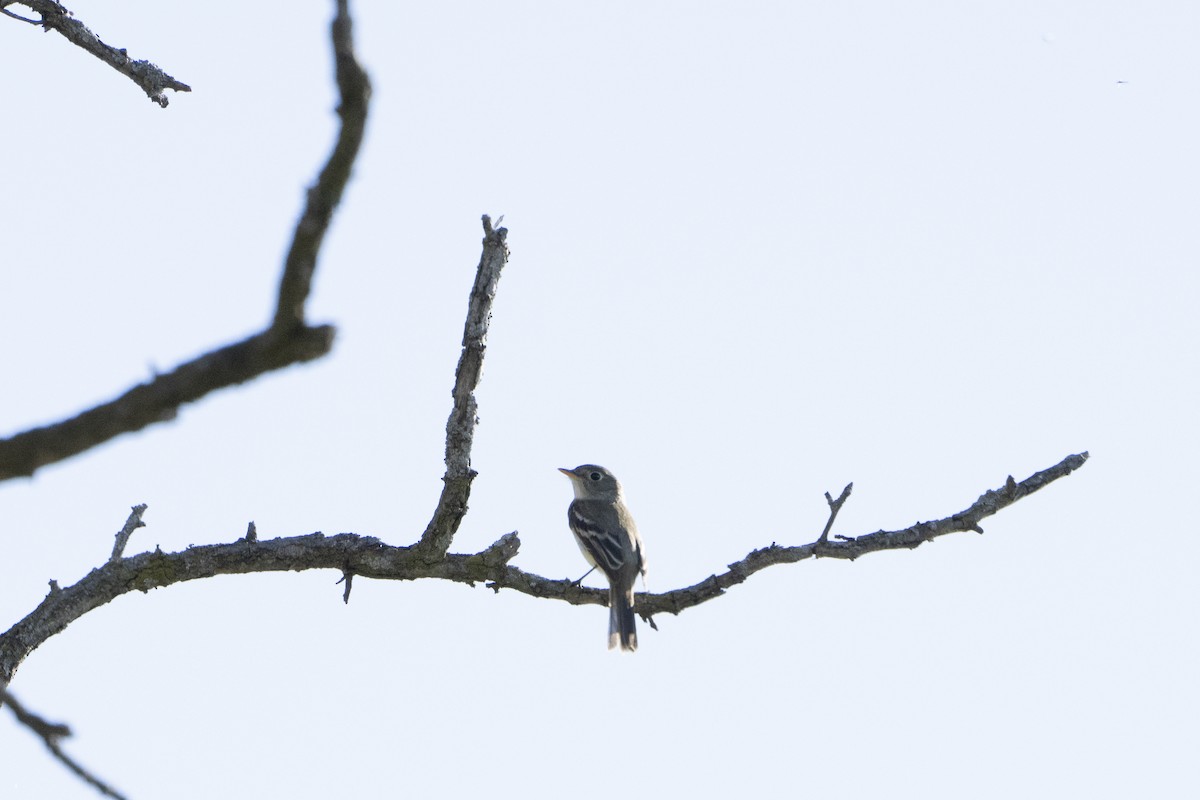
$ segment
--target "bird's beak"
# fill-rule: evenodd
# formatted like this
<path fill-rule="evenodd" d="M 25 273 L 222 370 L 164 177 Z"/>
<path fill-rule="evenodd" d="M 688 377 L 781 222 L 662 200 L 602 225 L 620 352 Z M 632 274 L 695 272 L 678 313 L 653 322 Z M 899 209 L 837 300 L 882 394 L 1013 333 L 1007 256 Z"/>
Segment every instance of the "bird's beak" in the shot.
<path fill-rule="evenodd" d="M 575 476 L 573 471 L 569 469 L 563 468 L 559 468 L 557 469 L 569 478 L 574 478 Z"/>

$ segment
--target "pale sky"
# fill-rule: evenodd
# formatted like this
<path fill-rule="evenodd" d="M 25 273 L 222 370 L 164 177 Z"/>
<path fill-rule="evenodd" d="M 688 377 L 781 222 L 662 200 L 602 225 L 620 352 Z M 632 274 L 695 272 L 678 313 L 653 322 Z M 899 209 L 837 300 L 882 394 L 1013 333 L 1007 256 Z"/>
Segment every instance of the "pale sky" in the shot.
<path fill-rule="evenodd" d="M 74 729 L 67 751 L 130 797 L 555 796 L 911 798 L 1188 797 L 1197 795 L 1196 532 L 1197 354 L 1200 10 L 1194 3 L 715 3 L 356 3 L 356 38 L 376 91 L 363 152 L 320 261 L 309 317 L 340 328 L 332 355 L 188 405 L 176 419 L 0 487 L 0 631 L 32 611 L 53 579 L 66 586 L 104 562 L 132 504 L 150 504 L 127 553 L 235 541 L 253 519 L 262 538 L 348 531 L 406 545 L 421 535 L 441 488 L 444 427 L 484 214 L 504 215 L 512 256 L 499 288 L 481 389 L 472 506 L 452 549 L 471 552 L 516 529 L 523 543 L 514 565 L 556 579 L 586 570 L 565 523 L 571 488 L 555 468 L 601 462 L 620 476 L 646 543 L 652 592 L 690 586 L 761 546 L 812 542 L 826 520 L 825 493 L 856 485 L 833 533 L 851 536 L 951 515 L 992 489 L 1088 449 L 1086 467 L 984 522 L 985 535 L 957 534 L 913 550 L 771 568 L 715 600 L 642 630 L 636 655 L 606 652 L 606 611 L 448 583 L 356 581 L 347 607 L 334 571 L 222 577 L 122 597 L 82 618 L 27 659 L 10 689 L 33 710 Z M 56 35 L 0 17 L 6 215 L 2 216 L 0 437 L 71 415 L 204 351 L 243 337 L 267 321 L 291 227 L 335 133 L 327 2 L 232 5 L 69 4 L 99 36 L 194 87 L 162 111 L 125 78 Z M 95 798 L 0 709 L 0 797 Z"/>

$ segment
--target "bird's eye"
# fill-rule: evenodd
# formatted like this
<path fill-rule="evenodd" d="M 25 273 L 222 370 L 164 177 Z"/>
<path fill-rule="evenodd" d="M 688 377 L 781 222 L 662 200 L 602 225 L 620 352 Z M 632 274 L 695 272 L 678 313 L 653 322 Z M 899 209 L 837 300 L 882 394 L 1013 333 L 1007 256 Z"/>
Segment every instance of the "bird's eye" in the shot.
<path fill-rule="evenodd" d="M 593 481 L 597 481 L 601 480 L 602 476 L 599 472 L 594 471 L 590 473 L 589 478 Z"/>

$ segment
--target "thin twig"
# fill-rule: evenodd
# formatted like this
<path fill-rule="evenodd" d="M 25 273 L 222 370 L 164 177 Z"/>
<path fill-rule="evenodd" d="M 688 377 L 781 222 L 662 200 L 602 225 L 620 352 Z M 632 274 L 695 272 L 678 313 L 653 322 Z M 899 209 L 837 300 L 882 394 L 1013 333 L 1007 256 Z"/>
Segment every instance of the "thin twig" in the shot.
<path fill-rule="evenodd" d="M 110 561 L 114 561 L 120 559 L 129 540 L 135 530 L 146 525 L 141 518 L 148 507 L 146 504 L 139 504 L 134 506 L 122 529 L 117 533 Z"/>
<path fill-rule="evenodd" d="M 32 25 L 38 26 L 42 25 L 41 21 L 27 18 L 9 11 L 6 6 L 17 2 L 17 0 L 0 0 L 0 12 L 7 16 Z"/>
<path fill-rule="evenodd" d="M 54 0 L 10 0 L 1 5 L 20 5 L 28 7 L 41 15 L 41 21 L 30 20 L 5 10 L 6 15 L 41 26 L 45 30 L 55 30 L 70 42 L 92 54 L 135 82 L 153 102 L 164 108 L 170 103 L 164 91 L 191 92 L 191 87 L 177 80 L 149 61 L 131 59 L 124 48 L 117 48 L 105 43 L 85 25 L 74 17 L 73 13 Z"/>
<path fill-rule="evenodd" d="M 52 723 L 28 710 L 10 693 L 6 689 L 0 688 L 0 705 L 7 705 L 13 712 L 17 720 L 36 734 L 55 757 L 77 776 L 98 790 L 102 795 L 120 800 L 124 800 L 125 796 L 95 776 L 65 753 L 59 745 L 59 739 L 71 736 L 69 727 L 61 723 Z"/>
<path fill-rule="evenodd" d="M 467 510 L 472 481 L 477 474 L 471 468 L 471 453 L 477 417 L 477 405 L 474 393 L 480 379 L 492 306 L 501 272 L 506 264 L 509 253 L 506 242 L 507 228 L 493 228 L 490 216 L 484 215 L 482 221 L 484 231 L 483 250 L 470 297 L 453 391 L 453 406 L 446 425 L 445 472 L 443 479 L 444 484 L 438 505 L 420 540 L 419 547 L 434 560 L 446 553 Z"/>
<path fill-rule="evenodd" d="M 55 740 L 71 736 L 72 732 L 66 723 L 53 723 L 32 712 L 28 711 L 12 694 L 5 689 L 0 689 L 0 705 L 7 704 L 13 712 L 17 720 L 43 739 Z"/>
<path fill-rule="evenodd" d="M 839 511 L 849 497 L 852 491 L 853 483 L 848 483 L 837 500 L 833 499 L 827 491 L 825 497 L 830 508 L 830 515 L 824 529 L 821 534 L 816 543 L 821 544 L 827 542 L 829 534 Z"/>

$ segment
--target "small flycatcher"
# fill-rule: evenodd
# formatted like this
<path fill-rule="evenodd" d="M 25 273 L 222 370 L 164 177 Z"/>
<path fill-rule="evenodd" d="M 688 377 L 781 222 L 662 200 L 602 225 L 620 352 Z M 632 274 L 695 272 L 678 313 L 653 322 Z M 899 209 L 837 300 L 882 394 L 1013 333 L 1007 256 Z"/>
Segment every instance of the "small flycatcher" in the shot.
<path fill-rule="evenodd" d="M 637 649 L 637 640 L 634 607 L 634 588 L 638 574 L 645 575 L 646 567 L 644 548 L 635 523 L 625 504 L 621 485 L 610 471 L 601 466 L 586 464 L 572 469 L 558 468 L 571 480 L 575 497 L 568 510 L 568 523 L 580 549 L 590 565 L 604 572 L 610 586 L 609 650 L 620 645 L 622 650 L 633 651 Z"/>

